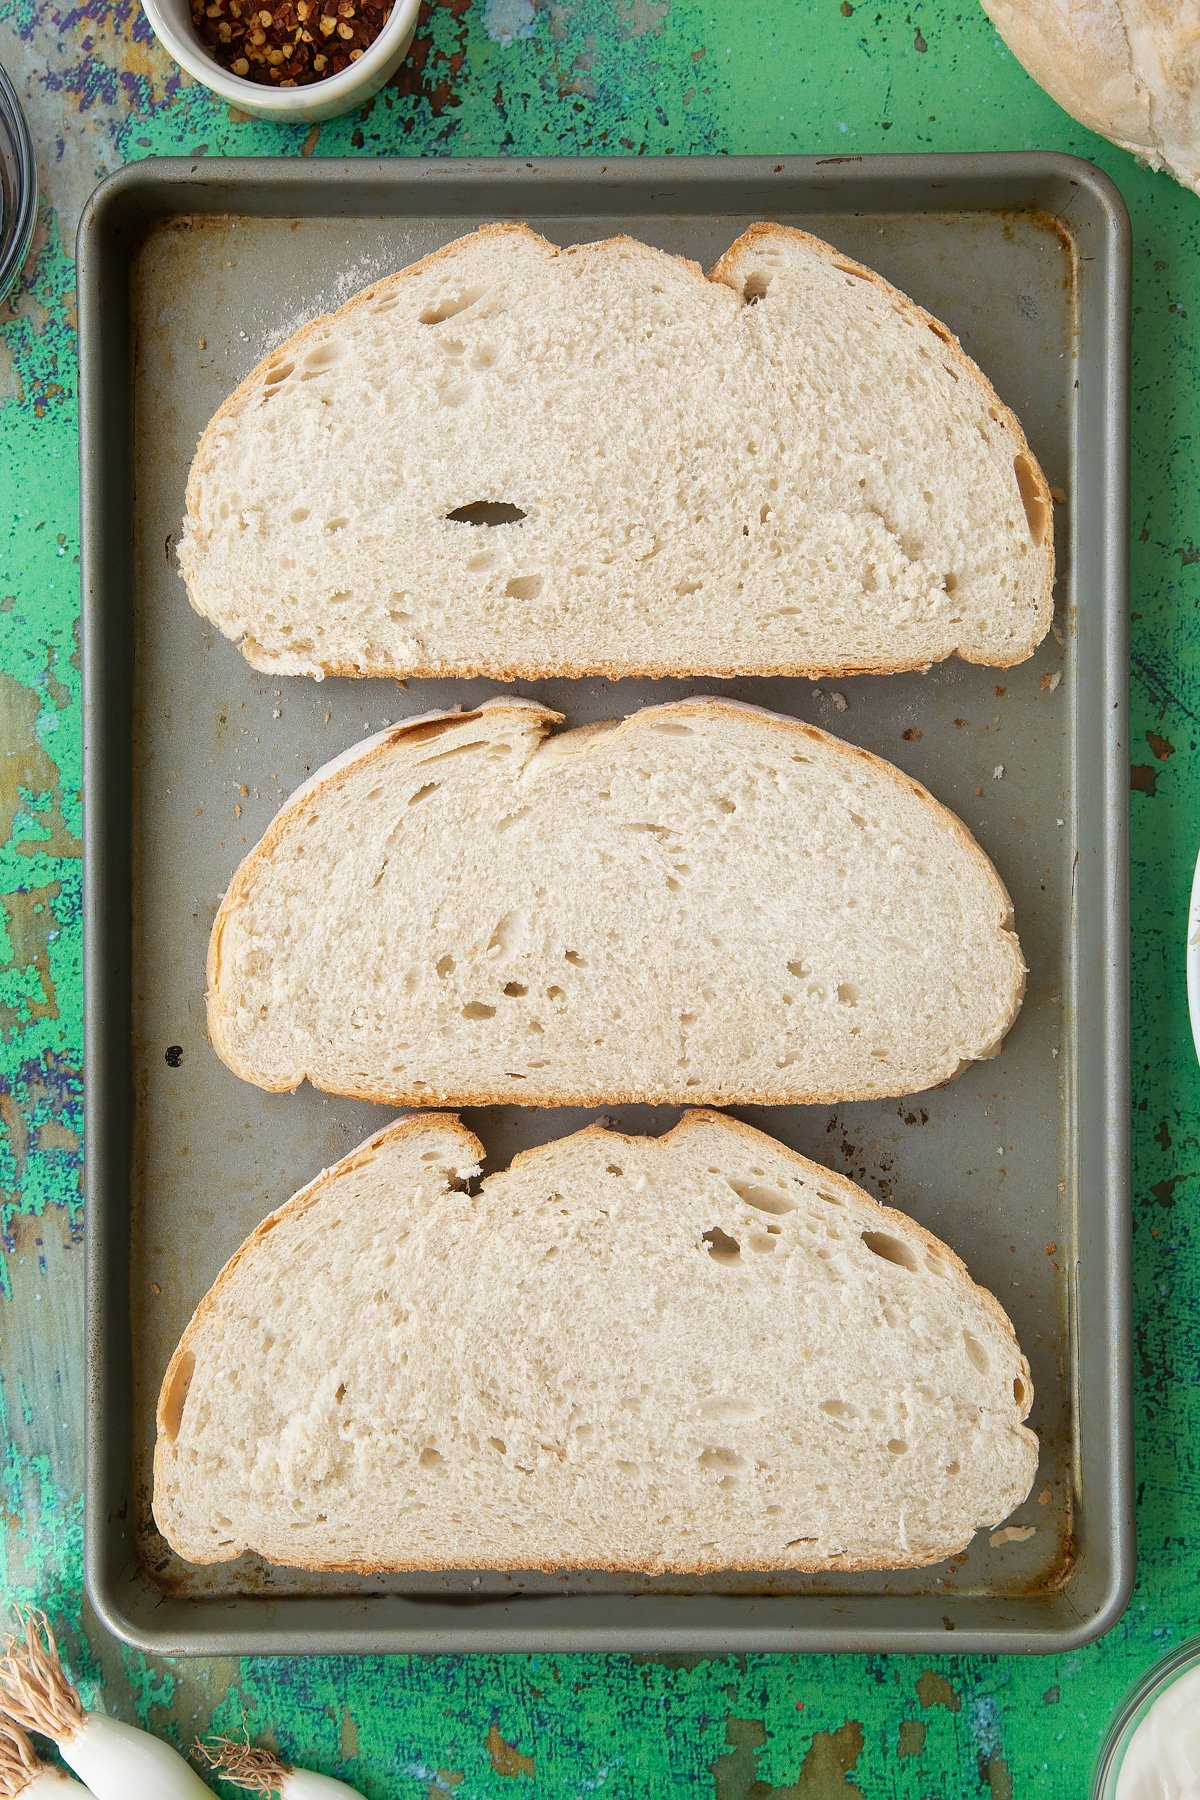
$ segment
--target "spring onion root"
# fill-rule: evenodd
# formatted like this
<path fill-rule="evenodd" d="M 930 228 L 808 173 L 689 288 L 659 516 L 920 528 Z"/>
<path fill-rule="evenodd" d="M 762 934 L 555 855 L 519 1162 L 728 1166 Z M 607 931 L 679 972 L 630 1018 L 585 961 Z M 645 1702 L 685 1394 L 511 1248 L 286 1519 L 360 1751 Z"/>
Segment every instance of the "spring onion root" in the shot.
<path fill-rule="evenodd" d="M 62 1670 L 55 1638 L 44 1615 L 31 1609 L 18 1609 L 18 1632 L 10 1638 L 0 1659 L 0 1702 L 21 1728 L 53 1740 L 67 1765 L 85 1782 L 95 1800 L 212 1800 L 211 1791 L 180 1755 L 163 1741 L 103 1714 L 86 1712 Z"/>
<path fill-rule="evenodd" d="M 78 1800 L 88 1800 L 87 1790 L 63 1772 L 40 1761 L 24 1730 L 0 1715 L 0 1800 L 68 1800 L 66 1789 Z"/>
<path fill-rule="evenodd" d="M 196 1746 L 197 1753 L 227 1781 L 253 1794 L 265 1796 L 280 1795 L 282 1800 L 362 1800 L 361 1792 L 333 1778 L 288 1766 L 271 1750 L 224 1737 L 216 1739 L 211 1745 L 201 1743 Z"/>

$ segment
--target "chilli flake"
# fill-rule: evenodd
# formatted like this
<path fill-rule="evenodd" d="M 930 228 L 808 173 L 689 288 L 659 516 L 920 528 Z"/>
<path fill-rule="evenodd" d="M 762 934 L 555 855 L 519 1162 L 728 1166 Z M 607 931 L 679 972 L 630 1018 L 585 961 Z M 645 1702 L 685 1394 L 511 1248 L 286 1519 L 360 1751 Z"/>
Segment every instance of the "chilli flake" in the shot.
<path fill-rule="evenodd" d="M 0 1800 L 68 1800 L 67 1789 L 79 1800 L 88 1800 L 88 1791 L 64 1772 L 41 1761 L 25 1733 L 18 1725 L 0 1716 Z"/>
<path fill-rule="evenodd" d="M 226 1781 L 253 1794 L 264 1796 L 280 1795 L 282 1800 L 363 1800 L 360 1791 L 336 1779 L 288 1765 L 270 1750 L 227 1738 L 218 1738 L 210 1745 L 199 1743 L 195 1749 Z"/>
<path fill-rule="evenodd" d="M 44 1615 L 31 1609 L 18 1609 L 19 1632 L 9 1639 L 0 1662 L 0 1702 L 20 1727 L 53 1740 L 64 1760 L 84 1781 L 94 1800 L 212 1800 L 211 1791 L 178 1753 L 159 1739 L 101 1713 L 86 1712 L 62 1670 L 54 1636 Z M 84 1793 L 76 1784 L 68 1784 L 81 1800 Z M 60 1786 L 51 1791 L 68 1800 Z"/>

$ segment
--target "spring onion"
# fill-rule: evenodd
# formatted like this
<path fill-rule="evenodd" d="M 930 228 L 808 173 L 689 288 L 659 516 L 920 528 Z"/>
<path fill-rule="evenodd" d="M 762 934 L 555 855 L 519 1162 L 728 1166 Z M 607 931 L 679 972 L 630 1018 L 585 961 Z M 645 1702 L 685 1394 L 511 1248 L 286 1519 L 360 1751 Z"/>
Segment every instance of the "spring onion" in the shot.
<path fill-rule="evenodd" d="M 70 1790 L 77 1800 L 88 1800 L 88 1791 L 64 1772 L 41 1761 L 24 1731 L 13 1722 L 0 1717 L 0 1800 L 57 1800 L 68 1800 L 65 1790 Z"/>
<path fill-rule="evenodd" d="M 285 1800 L 363 1800 L 359 1790 L 333 1778 L 287 1765 L 271 1750 L 226 1738 L 219 1738 L 212 1745 L 198 1744 L 196 1750 L 226 1781 L 251 1793 L 266 1796 L 278 1794 Z"/>
<path fill-rule="evenodd" d="M 95 1800 L 212 1800 L 210 1789 L 179 1754 L 163 1741 L 102 1713 L 87 1712 L 63 1672 L 53 1634 L 44 1615 L 31 1609 L 18 1609 L 19 1631 L 9 1640 L 0 1659 L 0 1702 L 19 1727 L 54 1741 L 64 1761 L 85 1782 Z"/>

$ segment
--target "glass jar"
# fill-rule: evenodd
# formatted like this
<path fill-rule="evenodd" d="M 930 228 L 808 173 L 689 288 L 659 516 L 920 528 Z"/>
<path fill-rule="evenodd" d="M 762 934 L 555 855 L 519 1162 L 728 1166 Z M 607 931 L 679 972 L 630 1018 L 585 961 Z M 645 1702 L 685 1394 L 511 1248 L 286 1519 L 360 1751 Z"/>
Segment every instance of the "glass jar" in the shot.
<path fill-rule="evenodd" d="M 15 91 L 4 70 L 0 67 L 0 301 L 6 297 L 23 267 L 33 234 L 37 205 L 37 175 L 31 137 Z"/>

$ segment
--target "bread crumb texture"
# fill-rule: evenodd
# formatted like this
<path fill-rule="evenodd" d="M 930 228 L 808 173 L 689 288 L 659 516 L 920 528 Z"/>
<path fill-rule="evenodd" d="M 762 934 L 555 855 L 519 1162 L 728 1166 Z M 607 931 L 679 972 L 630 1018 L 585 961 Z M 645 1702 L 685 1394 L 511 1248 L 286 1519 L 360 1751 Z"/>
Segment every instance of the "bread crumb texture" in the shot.
<path fill-rule="evenodd" d="M 270 1217 L 225 1269 L 189 1327 L 164 1382 L 155 1470 L 154 1516 L 174 1549 L 196 1562 L 224 1561 L 251 1547 L 276 1563 L 323 1568 L 611 1568 L 637 1571 L 924 1566 L 963 1549 L 978 1528 L 997 1526 L 1031 1491 L 1038 1441 L 1024 1423 L 1033 1396 L 1028 1369 L 1006 1315 L 943 1244 L 847 1181 L 722 1115 L 694 1113 L 658 1140 L 593 1128 L 527 1152 L 473 1192 L 462 1176 L 477 1163 L 480 1145 L 452 1116 L 407 1119 L 381 1133 Z"/>
<path fill-rule="evenodd" d="M 1005 666 L 1028 656 L 1050 626 L 1053 559 L 1050 492 L 1018 424 L 950 332 L 882 279 L 807 234 L 767 224 L 750 228 L 706 279 L 695 264 L 626 238 L 560 250 L 523 226 L 487 227 L 364 292 L 283 344 L 252 372 L 203 434 L 191 472 L 180 563 L 192 602 L 261 669 L 294 674 L 847 673 L 922 668 L 952 655 Z"/>
<path fill-rule="evenodd" d="M 438 716 L 389 731 L 323 770 L 291 800 L 235 876 L 214 927 L 209 960 L 209 1030 L 218 1053 L 244 1078 L 276 1091 L 301 1084 L 395 1104 L 825 1101 L 920 1092 L 996 1052 L 1021 1003 L 1025 972 L 1004 884 L 962 824 L 900 770 L 813 727 L 731 701 L 697 699 L 644 709 L 620 722 L 551 733 L 557 716 L 529 702 L 492 701 L 472 714 Z"/>

